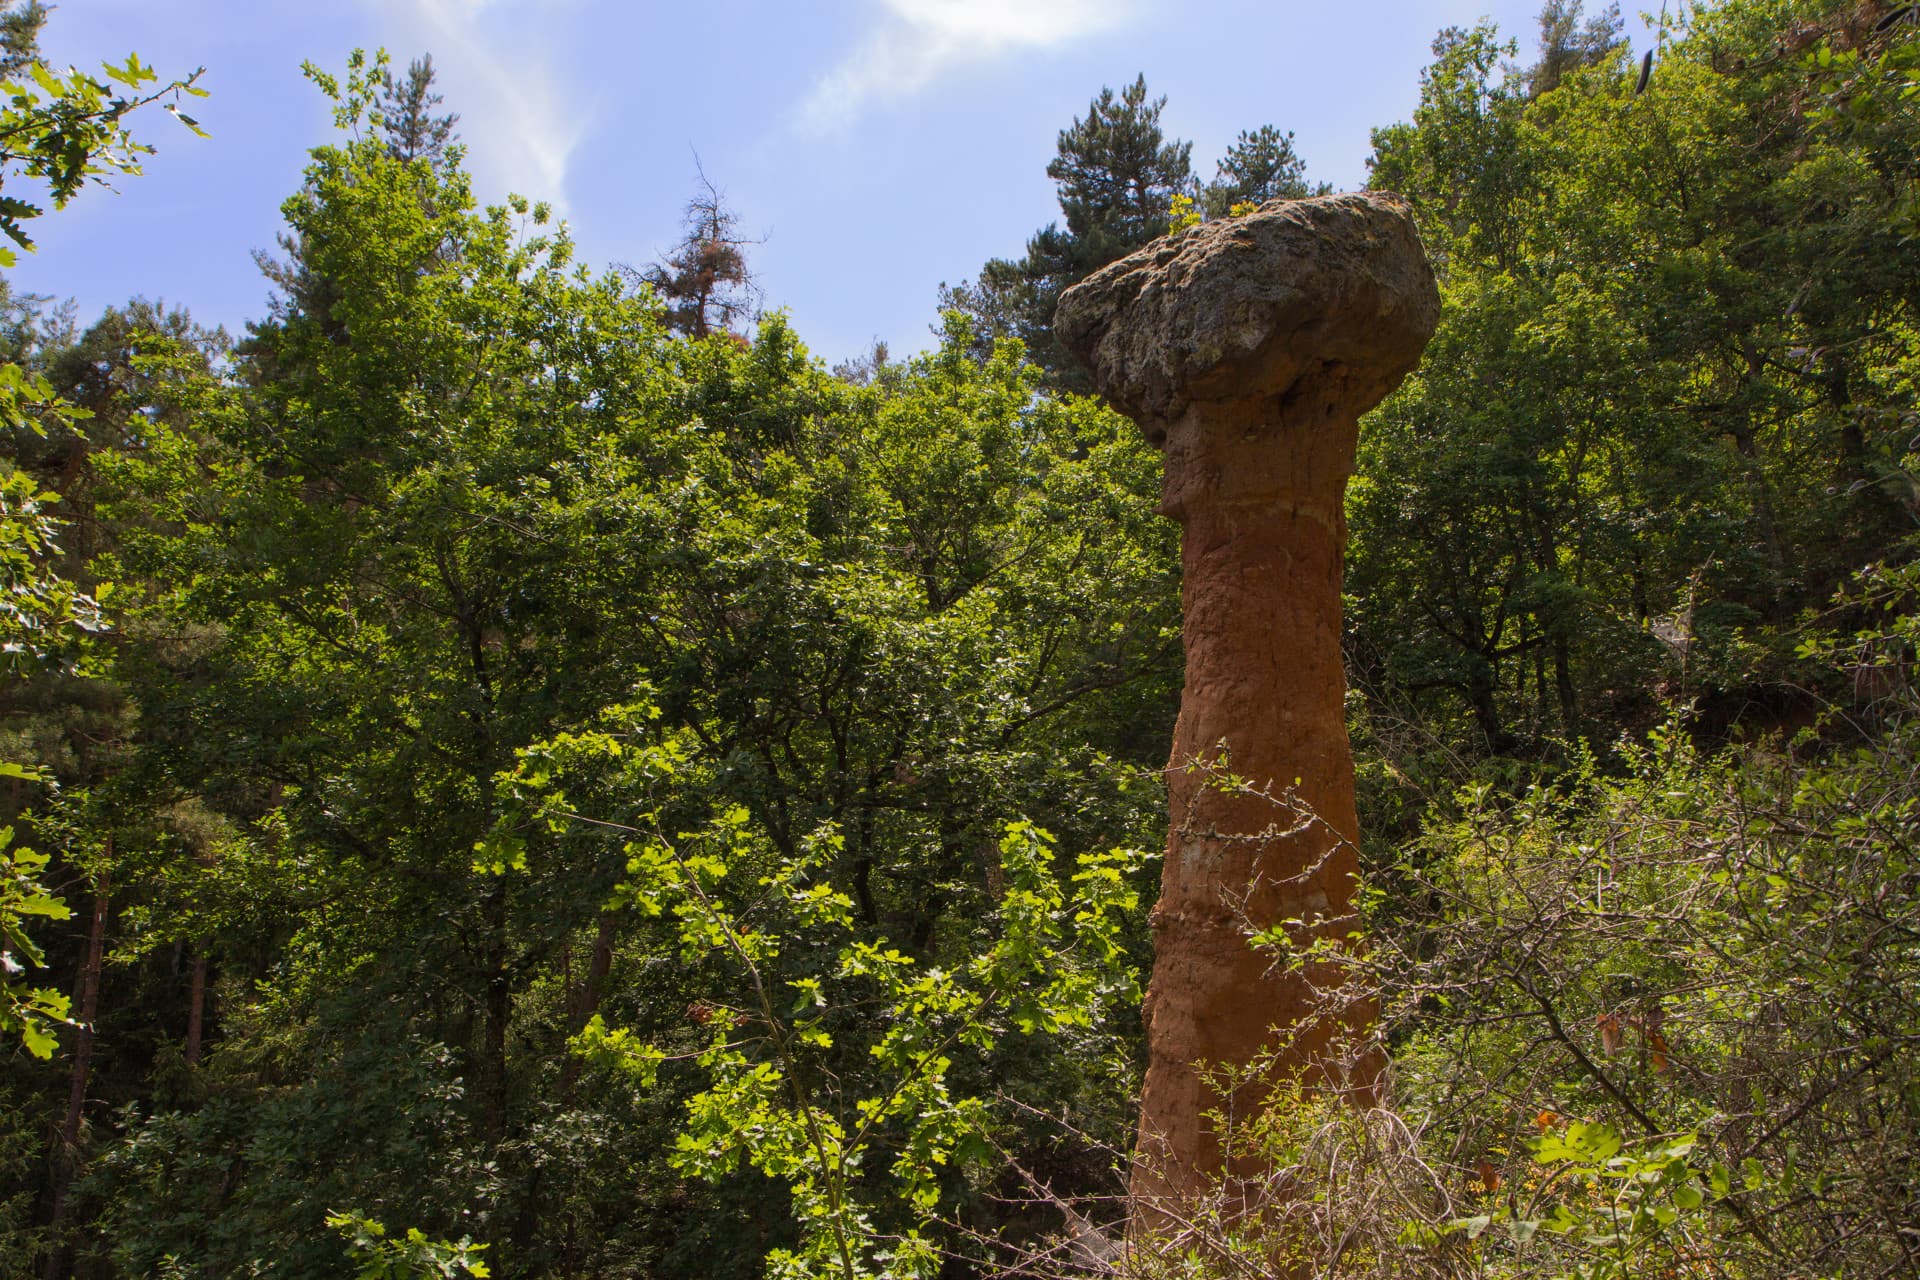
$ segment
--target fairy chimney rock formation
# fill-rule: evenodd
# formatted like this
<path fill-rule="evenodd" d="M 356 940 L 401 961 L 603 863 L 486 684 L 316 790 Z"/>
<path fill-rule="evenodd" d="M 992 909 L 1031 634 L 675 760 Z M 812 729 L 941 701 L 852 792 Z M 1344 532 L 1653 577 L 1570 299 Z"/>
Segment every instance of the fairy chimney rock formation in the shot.
<path fill-rule="evenodd" d="M 1149 1056 L 1133 1190 L 1138 1212 L 1152 1219 L 1154 1203 L 1260 1177 L 1258 1162 L 1224 1153 L 1207 1113 L 1229 1104 L 1240 1115 L 1289 1075 L 1312 1086 L 1338 1083 L 1331 1061 L 1350 1045 L 1369 1008 L 1316 995 L 1317 974 L 1282 974 L 1248 943 L 1247 931 L 1292 920 L 1295 942 L 1349 935 L 1357 830 L 1340 639 L 1345 486 L 1353 465 L 1358 418 L 1396 387 L 1416 363 L 1439 318 L 1439 292 L 1405 202 L 1388 194 L 1355 194 L 1279 203 L 1173 235 L 1107 267 L 1062 295 L 1055 333 L 1092 371 L 1102 393 L 1137 422 L 1166 458 L 1161 512 L 1183 524 L 1185 686 L 1169 770 L 1170 830 L 1161 896 L 1152 918 L 1156 953 L 1147 1006 Z M 1267 1068 L 1231 1098 L 1215 1094 L 1196 1066 Z M 1212 786 L 1222 754 L 1243 789 Z"/>

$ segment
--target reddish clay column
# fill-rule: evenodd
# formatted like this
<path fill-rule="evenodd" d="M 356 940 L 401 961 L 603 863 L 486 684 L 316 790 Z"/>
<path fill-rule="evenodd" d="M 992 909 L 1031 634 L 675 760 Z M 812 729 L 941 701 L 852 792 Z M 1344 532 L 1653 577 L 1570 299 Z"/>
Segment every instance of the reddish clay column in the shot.
<path fill-rule="evenodd" d="M 1166 456 L 1161 512 L 1183 523 L 1185 685 L 1169 771 L 1170 830 L 1161 897 L 1152 917 L 1156 954 L 1147 1007 L 1149 1055 L 1133 1189 L 1137 1209 L 1152 1220 L 1156 1204 L 1202 1193 L 1228 1176 L 1257 1177 L 1257 1167 L 1223 1168 L 1219 1136 L 1204 1114 L 1227 1106 L 1244 1115 L 1281 1078 L 1323 1083 L 1371 1011 L 1345 1000 L 1328 1010 L 1305 978 L 1272 973 L 1272 959 L 1250 948 L 1246 931 L 1296 919 L 1295 942 L 1349 935 L 1357 830 L 1340 639 L 1345 486 L 1353 464 L 1357 421 L 1411 370 L 1438 320 L 1438 289 L 1403 201 L 1374 193 L 1283 203 L 1176 235 L 1108 267 L 1062 296 L 1055 331 L 1093 371 L 1101 392 L 1132 417 Z M 1269 1065 L 1265 1080 L 1224 1099 L 1205 1086 L 1196 1066 Z M 1234 775 L 1286 802 L 1218 789 L 1194 763 L 1224 755 Z"/>

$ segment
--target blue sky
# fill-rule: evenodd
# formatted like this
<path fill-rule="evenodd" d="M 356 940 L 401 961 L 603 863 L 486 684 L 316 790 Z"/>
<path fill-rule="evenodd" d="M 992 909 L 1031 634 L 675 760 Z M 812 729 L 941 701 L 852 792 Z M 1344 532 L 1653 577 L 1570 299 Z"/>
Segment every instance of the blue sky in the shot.
<path fill-rule="evenodd" d="M 1029 234 L 1058 214 L 1045 170 L 1057 135 L 1099 89 L 1145 74 L 1170 134 L 1190 139 L 1203 177 L 1238 130 L 1269 123 L 1293 132 L 1311 177 L 1345 189 L 1363 183 L 1370 128 L 1408 117 L 1436 30 L 1490 16 L 1531 54 L 1538 0 L 1219 0 L 711 0 L 673 4 L 635 0 L 61 0 L 42 38 L 49 61 L 87 66 L 134 51 L 169 76 L 203 65 L 210 98 L 191 107 L 212 137 L 200 141 L 156 111 L 136 131 L 159 148 L 142 175 L 85 195 L 35 228 L 40 248 L 11 273 L 16 288 L 78 299 L 82 319 L 137 294 L 187 305 L 201 322 L 238 328 L 264 313 L 268 291 L 251 251 L 274 246 L 281 201 L 298 186 L 307 148 L 329 139 L 327 107 L 297 69 L 304 58 L 338 71 L 353 47 L 387 47 L 397 63 L 430 50 L 483 199 L 515 191 L 552 202 L 567 218 L 586 262 L 646 264 L 673 244 L 700 165 L 762 242 L 752 255 L 770 306 L 787 307 L 807 344 L 829 362 L 862 352 L 878 337 L 900 354 L 926 346 L 940 282 L 968 280 L 988 256 L 1017 256 Z"/>

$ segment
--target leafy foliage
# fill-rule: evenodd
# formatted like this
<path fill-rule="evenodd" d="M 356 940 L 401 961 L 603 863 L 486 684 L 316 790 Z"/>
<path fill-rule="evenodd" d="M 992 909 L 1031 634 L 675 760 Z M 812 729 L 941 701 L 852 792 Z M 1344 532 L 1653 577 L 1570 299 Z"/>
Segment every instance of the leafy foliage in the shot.
<path fill-rule="evenodd" d="M 153 149 L 135 141 L 123 120 L 128 114 L 163 98 L 197 93 L 191 77 L 142 94 L 159 76 L 132 55 L 122 64 L 104 64 L 103 73 L 125 93 L 74 69 L 61 76 L 38 59 L 35 43 L 47 11 L 36 3 L 4 14 L 5 106 L 0 109 L 0 180 L 43 179 L 56 208 L 64 207 L 89 180 L 101 181 L 106 173 L 139 173 L 138 156 Z M 49 510 L 59 497 L 9 461 L 0 460 L 0 670 L 15 676 L 51 660 L 71 659 L 72 638 L 103 626 L 99 600 L 56 572 L 59 525 Z M 25 932 L 25 917 L 66 919 L 70 910 L 40 882 L 50 859 L 44 854 L 14 843 L 13 827 L 0 834 L 0 1038 L 19 1038 L 32 1055 L 45 1060 L 56 1046 L 51 1028 L 66 1020 L 71 1003 L 56 991 L 25 986 L 19 975 L 46 962 L 43 951 Z M 88 412 L 57 397 L 45 375 L 10 361 L 0 364 L 0 429 L 15 435 L 24 426 L 44 436 L 50 426 L 68 430 Z M 34 247 L 23 225 L 45 210 L 16 196 L 0 197 L 0 231 L 22 249 Z M 40 780 L 40 772 L 12 761 L 0 763 L 0 773 L 18 783 Z M 168 108 L 196 133 L 197 125 L 168 102 Z M 0 266 L 15 262 L 13 250 L 0 248 Z"/>
<path fill-rule="evenodd" d="M 1848 11 L 1816 5 L 1730 4 L 1698 14 L 1692 30 L 1669 34 L 1648 88 L 1617 53 L 1603 50 L 1544 92 L 1501 63 L 1510 50 L 1489 27 L 1443 32 L 1412 122 L 1376 132 L 1373 183 L 1409 196 L 1441 274 L 1446 309 L 1426 364 L 1369 424 L 1352 506 L 1355 676 L 1384 707 L 1438 729 L 1450 713 L 1464 720 L 1440 738 L 1471 753 L 1539 758 L 1603 725 L 1655 723 L 1661 695 L 1697 695 L 1722 724 L 1742 706 L 1793 706 L 1790 646 L 1773 639 L 1911 528 L 1912 510 L 1897 472 L 1911 413 L 1912 283 L 1886 196 L 1912 181 L 1913 153 L 1815 103 L 1854 99 L 1815 50 L 1845 42 L 1898 62 L 1903 26 L 1850 28 Z M 1795 23 L 1792 50 L 1776 46 L 1777 33 Z"/>
<path fill-rule="evenodd" d="M 650 291 L 586 268 L 539 202 L 476 203 L 426 59 L 398 76 L 380 54 L 310 71 L 343 127 L 288 201 L 277 300 L 239 345 L 138 301 L 87 327 L 9 296 L 0 549 L 9 820 L 0 885 L 7 974 L 0 1033 L 41 1052 L 60 1017 L 89 1021 L 66 1059 L 17 1054 L 0 1128 L 0 1268 L 170 1275 L 968 1275 L 1012 1259 L 1077 1273 L 1395 1276 L 1896 1274 L 1910 1235 L 1913 1132 L 1913 621 L 1915 46 L 1906 10 L 1785 0 L 1729 0 L 1666 26 L 1655 62 L 1630 63 L 1615 14 L 1547 4 L 1532 66 L 1490 26 L 1442 32 L 1412 119 L 1376 133 L 1373 181 L 1409 197 L 1443 281 L 1447 312 L 1424 366 L 1366 425 L 1350 503 L 1349 650 L 1374 941 L 1335 967 L 1381 1006 L 1392 1110 L 1293 1093 L 1229 1137 L 1272 1173 L 1271 1213 L 1236 1213 L 1232 1188 L 1150 1249 L 1102 1234 L 1130 1135 L 1151 874 L 1129 850 L 1161 844 L 1160 767 L 1180 681 L 1175 535 L 1155 513 L 1157 462 L 1130 424 L 1077 395 L 1048 331 L 1057 291 L 1170 226 L 1309 191 L 1290 134 L 1243 132 L 1203 186 L 1142 80 L 1095 98 L 1057 141 L 1062 222 L 958 292 L 927 353 L 829 373 L 776 312 L 748 325 L 715 303 L 745 256 L 716 196 Z M 13 111 L 68 140 L 7 162 L 71 193 L 129 167 L 124 117 L 158 85 L 137 61 L 89 84 L 17 65 Z M 91 1019 L 38 988 L 93 976 Z M 66 802 L 25 818 L 33 773 L 61 784 Z M 94 897 L 94 929 L 56 928 L 76 887 Z M 102 148 L 80 169 L 57 166 L 76 137 Z"/>
<path fill-rule="evenodd" d="M 353 1213 L 331 1215 L 326 1223 L 346 1236 L 356 1263 L 355 1280 L 415 1280 L 420 1277 L 487 1277 L 491 1273 L 477 1255 L 484 1248 L 464 1239 L 456 1243 L 430 1240 L 416 1228 L 409 1229 L 402 1239 L 391 1239 L 385 1225 Z"/>
<path fill-rule="evenodd" d="M 691 1019 L 708 1030 L 704 1048 L 649 1042 L 594 1015 L 575 1047 L 653 1090 L 668 1064 L 690 1059 L 705 1081 L 686 1101 L 688 1119 L 672 1158 L 678 1170 L 718 1183 L 743 1164 L 784 1185 L 801 1232 L 797 1247 L 768 1254 L 769 1274 L 788 1277 L 930 1276 L 939 1270 L 938 1252 L 921 1228 L 942 1202 L 944 1176 L 989 1153 L 990 1099 L 954 1094 L 955 1054 L 987 1055 L 1005 1031 L 1056 1036 L 1093 1030 L 1103 1005 L 1137 999 L 1139 988 L 1122 943 L 1125 918 L 1138 904 L 1131 883 L 1139 855 L 1122 850 L 1080 858 L 1074 880 L 1082 896 L 1070 904 L 1052 871 L 1051 837 L 1026 823 L 1011 823 L 999 845 L 1005 877 L 992 941 L 977 945 L 958 969 L 920 963 L 884 941 L 860 938 L 852 897 L 833 888 L 827 872 L 842 840 L 830 827 L 813 834 L 791 858 L 773 852 L 744 807 L 727 808 L 703 829 L 668 839 L 651 811 L 629 826 L 575 815 L 561 786 L 582 761 L 612 766 L 597 783 L 618 795 L 654 793 L 689 753 L 673 740 L 649 749 L 600 732 L 533 747 L 504 786 L 550 824 L 588 821 L 626 836 L 627 877 L 615 893 L 643 917 L 671 917 L 687 965 L 719 958 L 733 990 L 701 999 Z M 889 1171 L 897 1191 L 876 1197 L 863 1170 L 868 1157 L 890 1147 L 898 1152 Z M 919 1220 L 889 1233 L 877 1224 L 889 1203 L 905 1203 Z M 521 861 L 521 842 L 509 834 L 490 851 L 502 871 Z"/>
<path fill-rule="evenodd" d="M 65 1021 L 71 1004 L 63 994 L 44 988 L 27 988 L 17 977 L 28 967 L 44 966 L 44 953 L 24 929 L 28 918 L 65 919 L 72 913 L 61 900 L 51 895 L 40 881 L 49 857 L 26 847 L 13 847 L 13 828 L 0 828 L 0 967 L 0 1033 L 10 1041 L 17 1036 L 31 1055 L 44 1059 L 50 1057 L 56 1042 L 51 1027 Z M 18 765 L 0 766 L 0 774 L 25 775 Z"/>
<path fill-rule="evenodd" d="M 63 207 L 89 182 L 104 183 L 110 174 L 139 174 L 140 157 L 153 147 L 136 141 L 123 119 L 143 107 L 167 99 L 163 106 L 189 129 L 200 134 L 197 122 L 177 109 L 181 95 L 205 96 L 194 84 L 198 74 L 154 88 L 159 74 L 132 55 L 122 63 L 103 63 L 100 78 L 71 68 L 61 74 L 36 58 L 10 67 L 11 78 L 0 86 L 0 172 L 44 181 L 55 209 Z M 17 196 L 0 197 L 0 232 L 21 249 L 34 247 L 24 224 L 45 212 L 42 207 Z M 0 267 L 16 261 L 12 250 L 0 248 Z"/>

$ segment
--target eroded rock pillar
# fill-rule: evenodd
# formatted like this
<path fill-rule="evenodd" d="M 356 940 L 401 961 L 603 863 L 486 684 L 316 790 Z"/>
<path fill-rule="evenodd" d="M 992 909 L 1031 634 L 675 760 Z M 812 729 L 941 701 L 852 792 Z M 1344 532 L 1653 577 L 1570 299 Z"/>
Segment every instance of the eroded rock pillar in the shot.
<path fill-rule="evenodd" d="M 1296 919 L 1295 944 L 1349 934 L 1358 836 L 1340 640 L 1345 486 L 1352 469 L 1358 420 L 1411 370 L 1439 318 L 1438 290 L 1405 204 L 1396 197 L 1368 193 L 1271 204 L 1248 216 L 1199 226 L 1111 265 L 1063 295 L 1054 324 L 1063 342 L 1091 368 L 1101 392 L 1137 422 L 1166 457 L 1161 512 L 1183 524 L 1185 685 L 1169 771 L 1170 829 L 1161 896 L 1152 917 L 1156 957 L 1146 1006 L 1149 1050 L 1133 1194 L 1140 1215 L 1260 1172 L 1250 1161 L 1225 1160 L 1209 1110 L 1249 1111 L 1288 1075 L 1318 1085 L 1337 1072 L 1371 1010 L 1346 1000 L 1329 1010 L 1306 976 L 1285 974 L 1248 943 L 1248 931 Z M 1208 1086 L 1198 1068 L 1259 1064 L 1267 1074 L 1223 1095 Z M 1218 787 L 1220 757 L 1244 788 Z"/>

